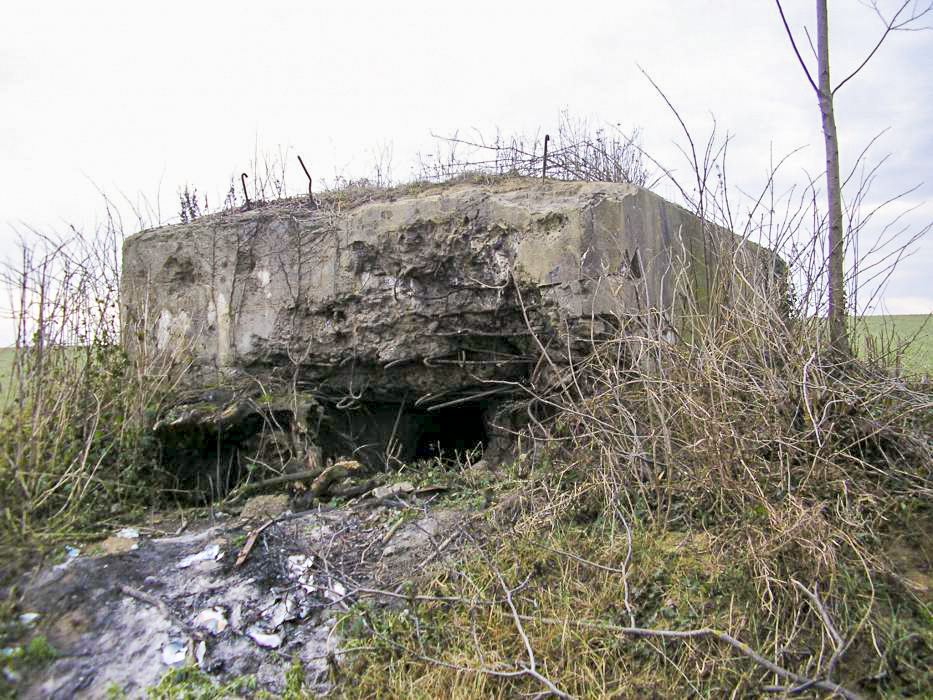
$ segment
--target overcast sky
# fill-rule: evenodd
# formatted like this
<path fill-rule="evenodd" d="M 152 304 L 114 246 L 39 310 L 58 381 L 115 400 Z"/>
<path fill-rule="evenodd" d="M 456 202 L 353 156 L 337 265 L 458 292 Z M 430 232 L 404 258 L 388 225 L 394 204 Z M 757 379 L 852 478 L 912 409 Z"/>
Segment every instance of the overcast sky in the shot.
<path fill-rule="evenodd" d="M 0 11 L 0 248 L 8 251 L 26 229 L 65 231 L 69 223 L 87 230 L 102 216 L 98 187 L 115 200 L 148 201 L 166 223 L 178 215 L 177 190 L 188 183 L 219 205 L 232 176 L 248 169 L 255 155 L 289 153 L 288 187 L 298 193 L 305 185 L 293 154 L 301 154 L 318 182 L 369 175 L 378 154 L 390 152 L 394 178 L 409 177 L 417 153 L 436 149 L 430 133 L 553 132 L 562 109 L 596 124 L 641 129 L 644 147 L 671 167 L 684 170 L 672 143 L 681 137 L 676 123 L 637 66 L 642 66 L 673 101 L 692 130 L 704 139 L 714 114 L 720 129 L 732 135 L 730 180 L 749 191 L 761 185 L 771 159 L 803 146 L 785 171 L 792 180 L 821 174 L 823 151 L 817 102 L 790 48 L 773 0 L 469 0 L 209 1 L 2 0 Z M 874 202 L 919 184 L 905 202 L 918 207 L 908 220 L 919 227 L 933 219 L 933 31 L 893 34 L 865 70 L 838 93 L 836 105 L 844 167 L 875 135 L 888 128 L 871 156 L 890 156 L 875 186 Z M 858 0 L 834 0 L 830 16 L 833 72 L 839 79 L 859 63 L 879 35 L 882 23 Z M 933 237 L 931 233 L 892 278 L 884 299 L 888 313 L 933 312 Z M 784 0 L 785 11 L 805 50 L 805 25 L 815 38 L 814 0 Z"/>

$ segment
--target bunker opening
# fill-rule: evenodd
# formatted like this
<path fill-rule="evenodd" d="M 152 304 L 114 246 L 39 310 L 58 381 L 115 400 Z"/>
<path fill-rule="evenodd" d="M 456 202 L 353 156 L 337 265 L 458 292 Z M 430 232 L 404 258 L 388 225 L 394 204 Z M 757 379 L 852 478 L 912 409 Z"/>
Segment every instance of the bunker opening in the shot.
<path fill-rule="evenodd" d="M 415 442 L 415 459 L 436 458 L 455 460 L 462 455 L 484 450 L 489 442 L 484 417 L 486 407 L 477 402 L 431 412 L 425 411 L 420 417 L 420 427 Z"/>
<path fill-rule="evenodd" d="M 362 403 L 351 410 L 339 410 L 334 407 L 325 409 L 325 417 L 317 434 L 317 439 L 325 459 L 335 459 L 349 455 L 374 470 L 397 467 L 401 464 L 430 459 L 438 459 L 449 462 L 461 462 L 468 458 L 477 458 L 489 446 L 493 430 L 489 422 L 496 409 L 496 401 L 475 400 L 461 403 L 452 407 L 430 410 L 400 403 L 380 402 Z"/>

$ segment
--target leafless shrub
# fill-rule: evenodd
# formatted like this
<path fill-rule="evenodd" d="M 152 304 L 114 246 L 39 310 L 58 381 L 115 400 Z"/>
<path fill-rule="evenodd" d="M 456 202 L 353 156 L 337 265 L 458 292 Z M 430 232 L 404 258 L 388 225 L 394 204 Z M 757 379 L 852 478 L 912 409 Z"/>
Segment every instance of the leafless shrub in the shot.
<path fill-rule="evenodd" d="M 118 219 L 108 206 L 107 224 L 91 236 L 72 229 L 69 235 L 58 237 L 31 232 L 31 241 L 21 243 L 19 260 L 4 265 L 0 280 L 10 291 L 11 313 L 17 328 L 15 347 L 5 350 L 12 364 L 0 420 L 0 541 L 25 545 L 31 538 L 93 522 L 120 504 L 151 500 L 155 449 L 149 429 L 154 410 L 180 369 L 183 352 L 161 357 L 155 352 L 129 359 L 120 345 L 119 275 L 122 234 Z"/>
<path fill-rule="evenodd" d="M 927 509 L 933 501 L 933 445 L 929 438 L 933 395 L 914 389 L 876 365 L 859 362 L 842 363 L 829 352 L 825 322 L 812 312 L 826 308 L 824 221 L 812 181 L 780 198 L 775 192 L 775 172 L 739 222 L 722 181 L 710 179 L 722 169 L 728 142 L 716 143 L 715 131 L 704 148 L 685 148 L 696 176 L 694 187 L 678 186 L 699 216 L 728 225 L 741 235 L 735 242 L 708 237 L 706 262 L 724 259 L 732 263 L 703 271 L 704 285 L 696 286 L 697 270 L 670 271 L 677 289 L 675 306 L 615 318 L 615 335 L 605 340 L 567 338 L 566 343 L 591 343 L 587 359 L 570 365 L 548 360 L 554 369 L 548 391 L 536 392 L 530 403 L 547 406 L 549 419 L 534 423 L 529 431 L 563 463 L 595 458 L 599 462 L 582 483 L 600 487 L 608 514 L 616 511 L 666 530 L 695 527 L 700 520 L 724 550 L 752 566 L 776 646 L 810 633 L 836 652 L 818 661 L 815 676 L 830 680 L 845 651 L 855 645 L 871 650 L 880 615 L 874 596 L 876 578 L 897 575 L 878 547 L 906 502 Z M 834 638 L 815 608 L 791 582 L 794 578 L 814 582 L 846 622 Z M 574 498 L 555 499 L 543 482 L 538 493 L 548 505 L 547 522 L 577 507 Z M 751 239 L 786 253 L 787 265 L 761 265 Z M 885 255 L 878 273 L 886 276 L 916 238 L 909 237 Z M 525 527 L 540 527 L 541 507 L 534 507 Z M 860 223 L 866 218 L 851 210 L 849 218 Z M 801 625 L 801 605 L 812 626 Z M 678 342 L 670 342 L 669 328 L 677 329 Z"/>
<path fill-rule="evenodd" d="M 201 207 L 198 201 L 197 188 L 193 187 L 191 188 L 186 184 L 183 190 L 179 190 L 179 219 L 182 224 L 187 224 L 195 220 L 200 217 L 202 212 Z M 204 212 L 208 210 L 206 195 L 205 199 Z"/>
<path fill-rule="evenodd" d="M 578 180 L 632 183 L 641 186 L 648 186 L 652 178 L 643 161 L 636 130 L 630 137 L 614 130 L 590 126 L 585 120 L 572 118 L 566 111 L 560 117 L 557 134 L 549 138 L 546 173 L 548 177 L 560 180 Z M 437 137 L 447 150 L 430 155 L 420 155 L 416 178 L 435 182 L 444 181 L 470 172 L 497 175 L 542 176 L 545 164 L 545 139 L 540 133 L 532 136 L 516 135 L 505 137 L 498 132 L 489 140 L 477 131 L 475 140 L 465 139 L 455 135 L 451 137 Z"/>

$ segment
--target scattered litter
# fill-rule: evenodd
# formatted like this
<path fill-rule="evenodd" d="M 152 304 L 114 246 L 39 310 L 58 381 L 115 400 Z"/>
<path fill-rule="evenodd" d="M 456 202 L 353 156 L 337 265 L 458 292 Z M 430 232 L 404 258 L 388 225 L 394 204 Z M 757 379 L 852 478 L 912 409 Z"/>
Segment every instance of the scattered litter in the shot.
<path fill-rule="evenodd" d="M 116 533 L 116 537 L 124 539 L 138 539 L 140 536 L 139 530 L 131 527 L 123 528 Z"/>
<path fill-rule="evenodd" d="M 20 623 L 24 625 L 30 625 L 36 621 L 40 616 L 40 614 L 35 612 L 28 612 L 20 615 L 19 618 Z"/>
<path fill-rule="evenodd" d="M 68 567 L 73 561 L 77 559 L 80 554 L 81 550 L 73 546 L 65 545 L 64 549 L 65 551 L 65 561 L 54 566 L 53 569 L 58 570 L 62 570 Z"/>
<path fill-rule="evenodd" d="M 187 655 L 187 643 L 179 641 L 172 641 L 162 646 L 162 662 L 164 665 L 173 666 L 184 663 Z"/>
<path fill-rule="evenodd" d="M 195 657 L 198 668 L 204 669 L 205 665 L 206 651 L 207 649 L 205 640 L 200 640 L 195 648 Z"/>
<path fill-rule="evenodd" d="M 282 643 L 282 637 L 277 634 L 270 634 L 262 632 L 254 628 L 247 631 L 247 635 L 260 646 L 268 648 L 278 648 Z"/>
<path fill-rule="evenodd" d="M 0 649 L 0 658 L 10 658 L 14 656 L 17 652 L 16 648 L 12 647 L 4 647 Z"/>
<path fill-rule="evenodd" d="M 306 593 L 311 593 L 315 590 L 313 573 L 310 571 L 313 564 L 313 558 L 305 555 L 293 555 L 288 557 L 287 562 L 287 569 L 289 577 L 294 580 L 302 586 Z"/>
<path fill-rule="evenodd" d="M 222 633 L 228 625 L 223 608 L 218 606 L 201 610 L 194 619 L 193 625 L 207 629 L 211 634 L 216 635 Z"/>
<path fill-rule="evenodd" d="M 378 499 L 384 499 L 394 495 L 405 494 L 410 493 L 416 489 L 409 481 L 404 481 L 375 488 L 372 492 L 372 496 Z"/>
<path fill-rule="evenodd" d="M 296 619 L 297 615 L 297 604 L 292 596 L 283 598 L 276 598 L 274 603 L 268 607 L 262 612 L 262 617 L 267 621 L 269 629 L 276 629 L 286 622 Z"/>
<path fill-rule="evenodd" d="M 301 554 L 299 555 L 292 555 L 287 558 L 287 565 L 289 573 L 293 578 L 302 575 L 310 569 L 313 564 L 313 557 Z"/>
<path fill-rule="evenodd" d="M 223 555 L 218 544 L 213 544 L 206 547 L 199 552 L 185 557 L 176 564 L 176 568 L 187 568 L 195 563 L 203 561 L 210 561 L 218 559 Z"/>
<path fill-rule="evenodd" d="M 110 539 L 127 549 L 139 542 L 138 553 L 99 556 L 100 543 L 75 545 L 67 554 L 76 558 L 66 571 L 53 573 L 60 580 L 25 599 L 12 618 L 23 632 L 55 622 L 62 616 L 61 659 L 51 663 L 48 673 L 74 684 L 74 658 L 97 673 L 80 694 L 104 698 L 107 682 L 126 687 L 137 680 L 152 683 L 169 669 L 189 666 L 211 674 L 260 669 L 258 687 L 274 696 L 293 653 L 300 652 L 316 693 L 323 694 L 330 688 L 327 655 L 340 649 L 344 638 L 336 626 L 340 612 L 351 606 L 361 587 L 391 589 L 438 550 L 431 542 L 460 532 L 461 511 L 409 512 L 389 542 L 411 552 L 410 556 L 387 560 L 378 556 L 383 536 L 399 517 L 398 509 L 377 503 L 315 510 L 296 517 L 283 527 L 280 519 L 260 533 L 242 567 L 232 567 L 244 544 L 231 539 L 263 525 L 261 520 L 237 530 L 218 528 L 175 538 L 154 536 L 139 523 L 140 538 L 117 537 L 121 524 L 109 530 Z M 39 688 L 47 676 L 25 673 L 20 682 L 36 697 L 49 695 Z M 87 641 L 95 636 L 108 640 L 91 659 L 85 658 Z M 3 670 L 13 665 L 2 654 L 23 653 L 21 646 L 0 654 L 0 685 L 4 685 Z M 20 626 L 19 615 L 30 612 L 42 612 L 31 628 Z M 404 493 L 408 488 L 402 483 L 383 492 Z M 58 562 L 65 561 L 66 551 L 56 547 Z M 82 598 L 71 598 L 79 584 Z M 363 556 L 370 545 L 377 555 Z M 14 645 L 0 638 L 0 648 Z"/>
<path fill-rule="evenodd" d="M 345 586 L 335 579 L 331 579 L 329 587 L 325 591 L 325 595 L 330 599 L 334 601 L 341 600 L 346 597 L 347 593 Z"/>

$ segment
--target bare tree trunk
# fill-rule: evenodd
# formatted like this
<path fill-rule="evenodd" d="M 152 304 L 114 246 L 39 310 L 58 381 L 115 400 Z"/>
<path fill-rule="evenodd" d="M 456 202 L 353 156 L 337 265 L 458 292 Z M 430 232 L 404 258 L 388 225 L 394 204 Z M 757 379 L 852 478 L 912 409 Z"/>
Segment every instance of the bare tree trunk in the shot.
<path fill-rule="evenodd" d="M 846 307 L 844 283 L 844 240 L 841 184 L 838 145 L 833 103 L 833 93 L 830 81 L 828 21 L 827 0 L 817 0 L 817 32 L 818 94 L 826 156 L 826 177 L 829 223 L 829 252 L 828 256 L 829 288 L 829 319 L 830 345 L 833 352 L 843 358 L 852 357 L 847 328 Z"/>

